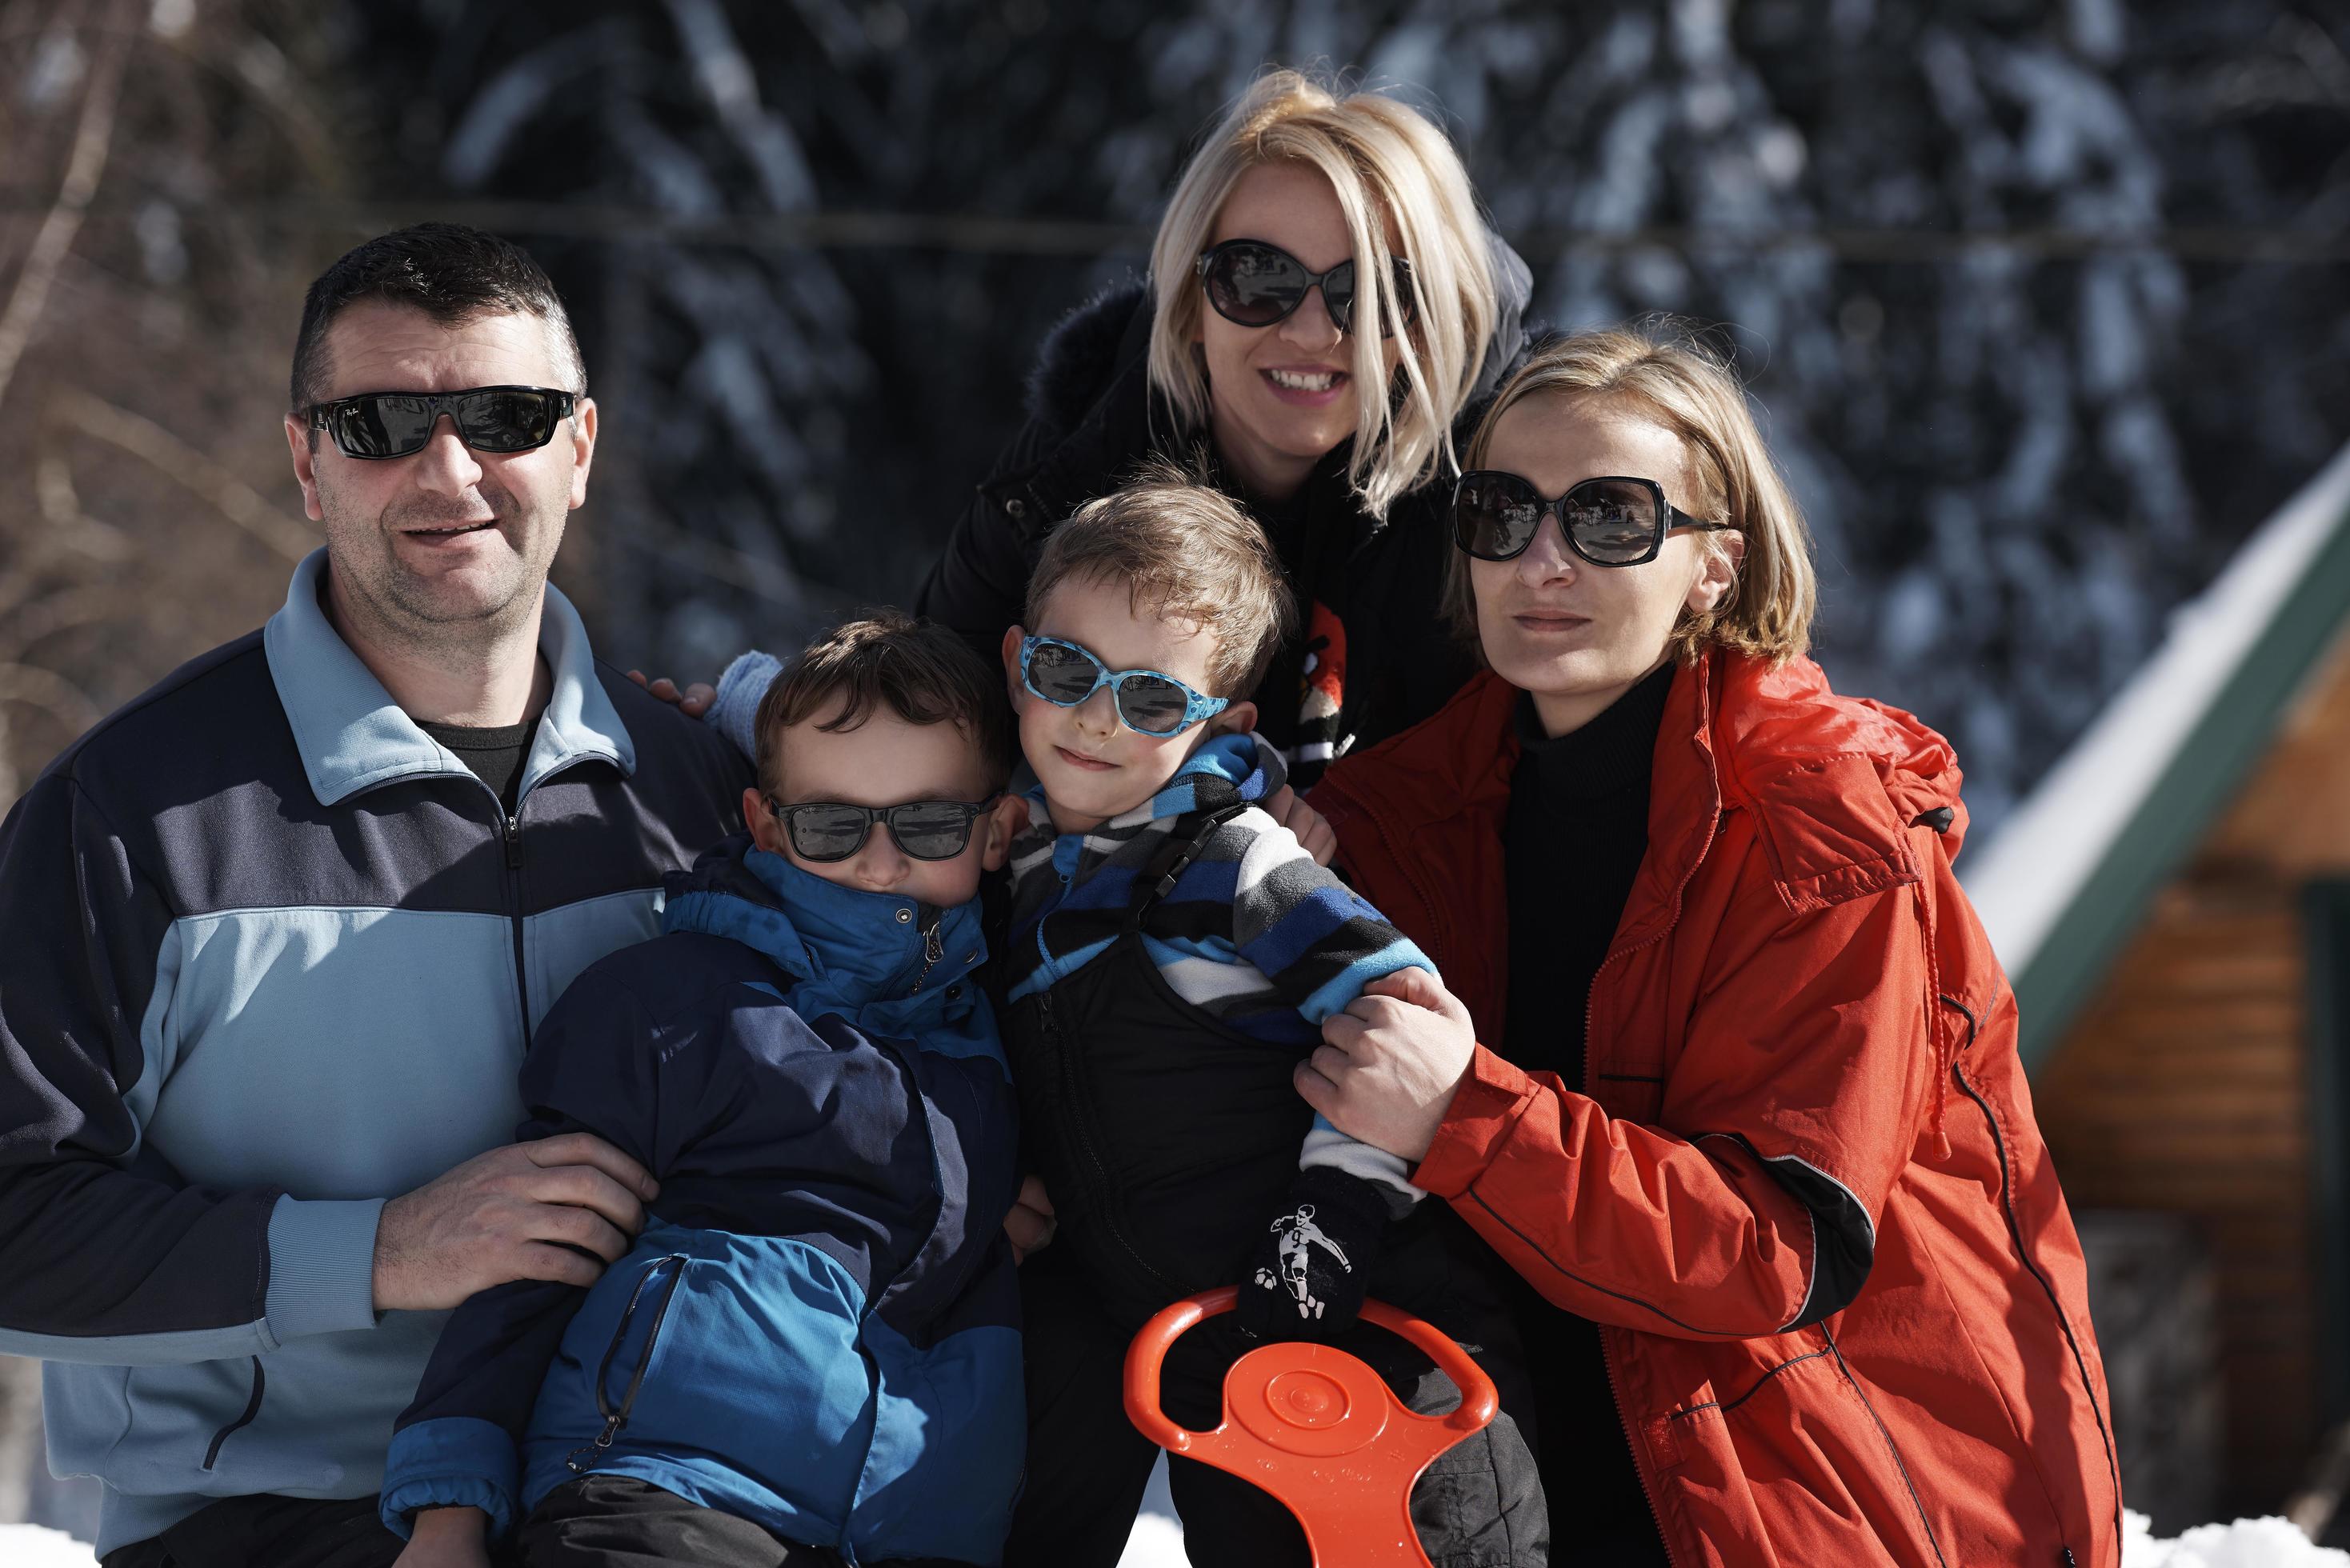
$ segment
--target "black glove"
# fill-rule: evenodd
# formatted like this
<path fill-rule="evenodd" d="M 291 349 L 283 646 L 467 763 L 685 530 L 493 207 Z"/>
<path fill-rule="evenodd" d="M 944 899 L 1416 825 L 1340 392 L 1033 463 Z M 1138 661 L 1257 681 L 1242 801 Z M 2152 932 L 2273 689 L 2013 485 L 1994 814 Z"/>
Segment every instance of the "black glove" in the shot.
<path fill-rule="evenodd" d="M 1389 1217 L 1388 1203 L 1378 1183 L 1332 1168 L 1312 1167 L 1302 1170 L 1290 1189 L 1284 1209 L 1258 1236 L 1249 1277 L 1241 1282 L 1236 1314 L 1241 1332 L 1256 1340 L 1328 1339 L 1352 1326 L 1357 1318 Z"/>

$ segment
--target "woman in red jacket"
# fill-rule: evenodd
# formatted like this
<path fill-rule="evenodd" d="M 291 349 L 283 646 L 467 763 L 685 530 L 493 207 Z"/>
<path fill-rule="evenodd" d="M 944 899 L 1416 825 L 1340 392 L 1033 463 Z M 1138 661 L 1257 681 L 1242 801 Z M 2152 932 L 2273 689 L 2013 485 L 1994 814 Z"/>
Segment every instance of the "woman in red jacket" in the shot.
<path fill-rule="evenodd" d="M 1432 954 L 1450 991 L 1410 971 L 1356 1004 L 1299 1073 L 1300 1092 L 1345 1132 L 1418 1161 L 1415 1181 L 1447 1199 L 1521 1276 L 1526 1342 L 1542 1349 L 1535 1426 L 1563 1563 L 2115 1565 L 2119 1561 L 2119 1487 L 2078 1241 L 2036 1126 L 2016 1050 L 2014 1002 L 1950 865 L 1967 824 L 1951 749 L 1907 713 L 1835 695 L 1805 652 L 1814 597 L 1808 538 L 1732 375 L 1690 343 L 1611 331 L 1553 342 L 1504 386 L 1477 433 L 1456 503 L 1456 608 L 1490 667 L 1434 718 L 1336 767 L 1315 793 L 1358 889 Z"/>

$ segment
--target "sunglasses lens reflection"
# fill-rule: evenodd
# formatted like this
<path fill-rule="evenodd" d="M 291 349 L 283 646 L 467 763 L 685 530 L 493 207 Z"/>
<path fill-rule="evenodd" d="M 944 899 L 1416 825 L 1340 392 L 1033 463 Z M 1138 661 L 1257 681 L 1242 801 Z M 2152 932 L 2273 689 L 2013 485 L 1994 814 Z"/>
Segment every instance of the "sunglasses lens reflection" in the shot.
<path fill-rule="evenodd" d="M 1291 258 L 1266 245 L 1234 245 L 1217 252 L 1210 264 L 1205 281 L 1211 302 L 1222 315 L 1242 326 L 1268 326 L 1284 317 L 1303 297 L 1305 273 Z"/>
<path fill-rule="evenodd" d="M 866 812 L 855 806 L 816 805 L 789 807 L 785 822 L 795 850 L 804 858 L 817 862 L 843 859 L 854 855 L 864 843 L 870 823 Z"/>
<path fill-rule="evenodd" d="M 1170 680 L 1149 675 L 1135 675 L 1124 681 L 1117 693 L 1120 713 L 1129 726 L 1139 732 L 1162 735 L 1171 733 L 1181 726 L 1191 705 L 1182 689 Z"/>
<path fill-rule="evenodd" d="M 1472 475 L 1462 482 L 1455 497 L 1455 540 L 1466 553 L 1484 559 L 1503 559 L 1520 554 L 1530 542 L 1541 518 L 1542 505 L 1532 486 L 1506 475 Z"/>
<path fill-rule="evenodd" d="M 1648 556 L 1657 540 L 1659 514 L 1656 495 L 1644 485 L 1622 482 L 1593 482 L 1579 485 L 1567 496 L 1561 512 L 1576 545 L 1586 557 L 1602 564 L 1631 564 Z"/>
<path fill-rule="evenodd" d="M 1082 701 L 1094 691 L 1102 669 L 1090 656 L 1076 649 L 1055 643 L 1040 643 L 1029 655 L 1027 679 L 1034 689 L 1048 701 L 1066 707 Z"/>
<path fill-rule="evenodd" d="M 920 802 L 896 807 L 889 815 L 890 828 L 900 848 L 910 857 L 924 859 L 946 859 L 960 854 L 969 841 L 972 815 L 952 802 Z"/>
<path fill-rule="evenodd" d="M 525 390 L 477 391 L 460 400 L 456 410 L 462 432 L 468 445 L 482 452 L 509 452 L 529 450 L 546 444 L 554 431 L 553 400 L 539 392 Z"/>

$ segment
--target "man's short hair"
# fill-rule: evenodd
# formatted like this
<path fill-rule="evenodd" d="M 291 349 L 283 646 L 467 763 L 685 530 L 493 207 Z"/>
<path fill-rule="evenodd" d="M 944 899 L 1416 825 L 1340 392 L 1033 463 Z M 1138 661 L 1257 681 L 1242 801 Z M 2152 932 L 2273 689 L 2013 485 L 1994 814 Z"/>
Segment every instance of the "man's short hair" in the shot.
<path fill-rule="evenodd" d="M 1009 775 L 1014 742 L 1012 717 L 1001 674 L 953 630 L 891 607 L 869 609 L 812 639 L 775 678 L 760 702 L 755 718 L 757 780 L 762 792 L 779 797 L 784 786 L 783 730 L 830 713 L 816 728 L 830 733 L 855 730 L 883 704 L 910 724 L 956 723 L 980 749 L 987 788 L 1000 791 Z"/>
<path fill-rule="evenodd" d="M 1028 584 L 1024 618 L 1032 633 L 1051 591 L 1067 580 L 1125 585 L 1134 612 L 1194 623 L 1215 638 L 1209 694 L 1241 699 L 1253 691 L 1297 620 L 1295 600 L 1275 554 L 1260 526 L 1228 496 L 1163 457 L 1147 461 L 1125 487 L 1087 504 L 1052 533 Z"/>
<path fill-rule="evenodd" d="M 499 236 L 462 224 L 433 221 L 380 235 L 346 253 L 312 284 L 307 293 L 294 352 L 290 385 L 291 408 L 296 414 L 324 399 L 328 376 L 324 339 L 334 320 L 353 304 L 378 299 L 420 311 L 444 327 L 460 326 L 491 314 L 528 314 L 548 324 L 568 360 L 567 390 L 582 394 L 587 390 L 583 358 L 567 313 L 547 274 L 525 249 Z"/>

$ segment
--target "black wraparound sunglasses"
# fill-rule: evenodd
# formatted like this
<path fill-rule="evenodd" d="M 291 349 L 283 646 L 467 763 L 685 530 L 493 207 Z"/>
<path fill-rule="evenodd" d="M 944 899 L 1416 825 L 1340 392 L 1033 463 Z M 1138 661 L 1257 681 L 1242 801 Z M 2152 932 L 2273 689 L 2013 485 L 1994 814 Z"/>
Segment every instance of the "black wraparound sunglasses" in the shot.
<path fill-rule="evenodd" d="M 875 823 L 884 823 L 901 851 L 911 858 L 929 861 L 953 859 L 968 846 L 975 821 L 1003 797 L 999 794 L 980 802 L 920 801 L 879 807 L 836 802 L 813 802 L 785 805 L 766 796 L 767 806 L 783 823 L 794 850 L 803 859 L 822 864 L 847 859 L 861 851 Z"/>
<path fill-rule="evenodd" d="M 1320 274 L 1314 273 L 1289 253 L 1261 240 L 1233 239 L 1211 247 L 1197 258 L 1196 268 L 1210 304 L 1225 318 L 1246 327 L 1273 326 L 1298 309 L 1309 289 L 1320 286 L 1326 310 L 1341 333 L 1349 333 L 1357 296 L 1355 262 L 1350 258 Z M 1400 256 L 1393 258 L 1395 291 L 1403 320 L 1407 327 L 1417 317 L 1409 264 Z M 1381 337 L 1392 337 L 1392 324 L 1381 319 Z"/>
<path fill-rule="evenodd" d="M 476 452 L 504 454 L 537 449 L 550 442 L 560 421 L 573 411 L 578 398 L 571 392 L 527 386 L 492 386 L 440 393 L 374 392 L 312 405 L 306 412 L 309 428 L 328 431 L 344 456 L 372 461 L 396 459 L 419 452 L 428 443 L 441 414 L 449 413 L 463 443 Z"/>
<path fill-rule="evenodd" d="M 1644 478 L 1616 476 L 1586 478 L 1555 499 L 1544 498 L 1530 482 L 1512 472 L 1479 470 L 1463 472 L 1456 487 L 1452 514 L 1456 544 L 1464 553 L 1480 559 L 1507 562 L 1529 548 L 1545 514 L 1555 514 L 1568 546 L 1586 562 L 1603 566 L 1629 566 L 1654 560 L 1669 533 L 1679 528 L 1725 532 L 1734 525 L 1695 519 L 1669 504 L 1659 483 Z"/>

